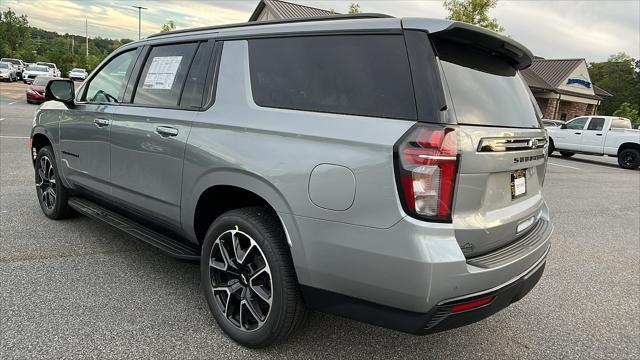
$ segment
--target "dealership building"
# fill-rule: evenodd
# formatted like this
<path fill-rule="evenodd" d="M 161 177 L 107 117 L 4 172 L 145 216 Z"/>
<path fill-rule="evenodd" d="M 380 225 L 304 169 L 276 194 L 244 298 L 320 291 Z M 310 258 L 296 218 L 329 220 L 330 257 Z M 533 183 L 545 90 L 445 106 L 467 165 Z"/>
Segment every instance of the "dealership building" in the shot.
<path fill-rule="evenodd" d="M 608 92 L 592 84 L 585 59 L 547 59 L 536 57 L 530 67 L 521 72 L 532 92 L 543 114 L 543 118 L 548 119 L 568 120 L 580 116 L 597 114 L 598 107 L 604 97 L 612 95 Z M 278 0 L 261 0 L 248 21 L 262 21 L 335 15 L 335 12 Z"/>

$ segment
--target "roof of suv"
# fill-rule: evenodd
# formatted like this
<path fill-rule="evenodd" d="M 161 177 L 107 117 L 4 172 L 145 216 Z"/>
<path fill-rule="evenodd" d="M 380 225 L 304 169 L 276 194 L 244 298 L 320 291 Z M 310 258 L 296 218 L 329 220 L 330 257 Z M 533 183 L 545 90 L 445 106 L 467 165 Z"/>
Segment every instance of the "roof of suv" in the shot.
<path fill-rule="evenodd" d="M 471 44 L 490 49 L 510 59 L 519 70 L 529 67 L 533 60 L 533 54 L 523 45 L 508 37 L 480 27 L 456 21 L 438 19 L 418 18 L 397 18 L 382 14 L 363 13 L 359 14 L 338 15 L 270 21 L 261 21 L 178 30 L 162 33 L 154 34 L 146 38 L 124 45 L 123 49 L 145 44 L 155 44 L 178 39 L 183 40 L 195 39 L 204 35 L 218 34 L 227 38 L 281 34 L 340 31 L 379 30 L 384 31 L 406 29 L 412 29 L 425 30 L 442 39 Z"/>

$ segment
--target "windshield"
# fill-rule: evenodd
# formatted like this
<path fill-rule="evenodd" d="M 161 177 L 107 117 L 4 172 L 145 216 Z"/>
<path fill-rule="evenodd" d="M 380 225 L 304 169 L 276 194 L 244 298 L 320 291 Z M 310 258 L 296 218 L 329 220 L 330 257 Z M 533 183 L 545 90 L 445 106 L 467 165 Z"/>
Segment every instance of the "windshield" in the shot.
<path fill-rule="evenodd" d="M 74 68 L 70 71 L 73 72 L 84 72 L 84 69 Z"/>
<path fill-rule="evenodd" d="M 34 80 L 33 85 L 40 86 L 46 86 L 47 84 L 50 80 L 49 78 L 43 78 L 39 77 Z"/>
<path fill-rule="evenodd" d="M 45 66 L 29 66 L 28 69 L 28 71 L 47 72 L 48 72 L 48 68 Z"/>
<path fill-rule="evenodd" d="M 462 45 L 446 41 L 434 41 L 446 81 L 448 85 L 458 123 L 462 124 L 492 126 L 526 128 L 541 128 L 535 101 L 522 77 L 516 69 L 500 58 L 486 53 L 480 49 L 467 45 Z"/>
<path fill-rule="evenodd" d="M 0 63 L 0 68 L 5 69 L 9 68 L 9 64 L 5 63 Z"/>
<path fill-rule="evenodd" d="M 50 68 L 54 68 L 54 65 L 50 63 L 38 63 L 38 65 L 46 66 L 46 67 Z"/>

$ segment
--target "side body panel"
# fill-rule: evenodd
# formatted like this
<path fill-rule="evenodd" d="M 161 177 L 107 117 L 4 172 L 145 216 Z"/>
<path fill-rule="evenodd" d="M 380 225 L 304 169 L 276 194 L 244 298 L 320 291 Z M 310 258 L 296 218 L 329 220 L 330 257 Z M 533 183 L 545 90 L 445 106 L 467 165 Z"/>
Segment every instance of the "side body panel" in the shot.
<path fill-rule="evenodd" d="M 115 112 L 111 130 L 110 155 L 111 153 L 110 180 L 112 187 L 112 196 L 116 201 L 125 203 L 135 209 L 145 211 L 173 228 L 180 228 L 180 209 L 183 161 L 185 146 L 195 112 L 179 110 L 121 105 Z M 169 135 L 161 132 L 165 129 L 175 131 L 176 135 Z"/>
<path fill-rule="evenodd" d="M 322 254 L 341 253 L 346 256 L 356 256 L 349 249 L 362 248 L 361 240 L 350 237 L 330 239 L 315 232 L 300 233 L 295 217 L 319 219 L 326 222 L 328 229 L 334 223 L 351 224 L 368 228 L 390 228 L 404 216 L 399 204 L 393 169 L 393 144 L 416 122 L 258 107 L 253 101 L 250 84 L 247 41 L 226 41 L 223 51 L 217 89 L 216 102 L 208 111 L 197 114 L 187 145 L 184 169 L 182 221 L 184 230 L 193 238 L 193 215 L 200 194 L 209 187 L 216 185 L 229 185 L 240 186 L 263 197 L 279 212 L 291 238 L 293 255 L 300 282 L 308 284 L 317 284 L 306 275 L 316 272 L 333 273 L 333 277 L 344 276 L 347 269 L 335 266 L 334 261 Z M 309 181 L 312 170 L 320 164 L 339 165 L 352 171 L 355 178 L 355 193 L 352 205 L 345 211 L 330 210 L 316 205 L 309 198 Z M 361 276 L 347 276 L 354 282 L 366 280 Z M 353 188 L 353 178 L 344 187 Z"/>
<path fill-rule="evenodd" d="M 611 120 L 600 116 L 591 117 L 587 126 L 583 132 L 581 139 L 581 144 L 580 151 L 595 154 L 602 155 L 604 147 L 606 129 L 608 129 L 610 125 Z M 590 129 L 592 124 L 596 119 L 600 119 L 600 122 L 604 121 L 603 127 L 598 130 L 594 129 Z"/>
<path fill-rule="evenodd" d="M 110 161 L 109 148 L 110 125 L 114 109 L 118 106 L 91 104 L 79 104 L 74 108 L 63 112 L 60 121 L 60 145 L 61 171 L 72 186 L 78 185 L 102 195 L 107 195 L 111 193 L 109 182 L 109 165 Z"/>

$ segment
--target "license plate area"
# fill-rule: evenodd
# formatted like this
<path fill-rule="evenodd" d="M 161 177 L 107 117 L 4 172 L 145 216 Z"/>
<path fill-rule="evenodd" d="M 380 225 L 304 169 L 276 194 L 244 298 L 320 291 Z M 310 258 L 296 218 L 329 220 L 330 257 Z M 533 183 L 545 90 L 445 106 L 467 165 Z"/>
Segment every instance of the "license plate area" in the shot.
<path fill-rule="evenodd" d="M 526 169 L 520 169 L 522 170 L 511 171 L 511 190 L 512 200 L 519 198 L 525 195 L 527 190 L 526 181 Z"/>

